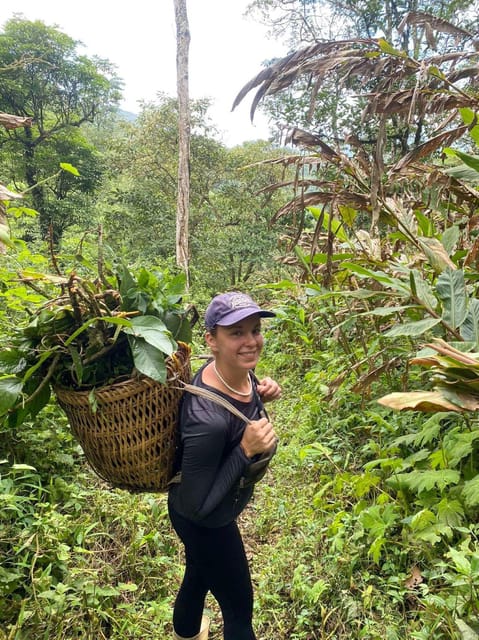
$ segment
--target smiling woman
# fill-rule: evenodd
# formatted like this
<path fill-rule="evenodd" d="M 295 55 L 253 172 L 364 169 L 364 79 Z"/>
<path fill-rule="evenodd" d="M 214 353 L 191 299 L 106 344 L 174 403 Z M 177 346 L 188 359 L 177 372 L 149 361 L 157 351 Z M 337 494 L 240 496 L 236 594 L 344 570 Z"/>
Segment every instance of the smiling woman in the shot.
<path fill-rule="evenodd" d="M 180 412 L 181 445 L 176 468 L 182 473 L 180 482 L 172 484 L 169 494 L 169 513 L 173 525 L 185 547 L 186 567 L 183 581 L 174 608 L 174 638 L 206 639 L 209 621 L 202 615 L 207 592 L 211 591 L 221 607 L 225 640 L 256 640 L 252 625 L 253 594 L 248 564 L 236 519 L 251 499 L 255 485 L 262 477 L 276 449 L 277 437 L 262 402 L 280 398 L 281 388 L 271 377 L 258 381 L 253 372 L 258 362 L 263 346 L 260 319 L 274 317 L 274 313 L 261 308 L 246 294 L 233 292 L 217 295 L 211 302 L 205 314 L 206 340 L 213 358 L 199 370 L 193 381 L 196 386 L 215 392 L 228 400 L 247 417 L 247 424 L 224 408 L 201 396 L 185 394 Z"/>

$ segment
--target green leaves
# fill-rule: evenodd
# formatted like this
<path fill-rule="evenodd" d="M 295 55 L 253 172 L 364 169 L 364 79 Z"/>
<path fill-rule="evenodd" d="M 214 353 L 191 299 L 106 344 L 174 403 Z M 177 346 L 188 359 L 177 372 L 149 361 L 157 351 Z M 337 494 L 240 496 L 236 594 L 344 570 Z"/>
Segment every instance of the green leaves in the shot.
<path fill-rule="evenodd" d="M 172 340 L 171 335 L 163 322 L 157 318 L 152 316 L 140 316 L 131 319 L 131 327 L 125 327 L 124 332 L 136 338 L 141 338 L 164 354 L 170 355 L 176 350 L 177 346 L 176 342 Z"/>
<path fill-rule="evenodd" d="M 408 473 L 399 473 L 389 479 L 388 484 L 398 489 L 402 487 L 409 489 L 418 494 L 431 490 L 435 488 L 442 492 L 447 487 L 458 484 L 461 476 L 458 471 L 450 469 L 443 469 L 439 470 L 415 470 Z"/>
<path fill-rule="evenodd" d="M 398 519 L 398 510 L 395 504 L 388 504 L 384 505 L 372 505 L 360 513 L 359 520 L 360 523 L 368 533 L 368 537 L 371 542 L 369 553 L 375 563 L 379 563 L 382 549 L 385 544 L 390 531 L 397 523 Z"/>
<path fill-rule="evenodd" d="M 348 242 L 349 240 L 344 228 L 342 221 L 335 218 L 323 210 L 316 207 L 309 207 L 308 209 L 316 220 L 321 220 L 323 229 L 327 231 L 331 229 L 332 233 L 342 242 Z M 349 221 L 352 217 L 352 212 L 355 210 L 345 207 L 343 210 L 345 219 L 346 217 Z"/>
<path fill-rule="evenodd" d="M 382 52 L 395 57 L 407 58 L 408 57 L 406 52 L 395 48 L 382 37 L 377 40 L 379 47 Z"/>
<path fill-rule="evenodd" d="M 8 376 L 0 378 L 0 415 L 6 414 L 17 402 L 23 386 L 22 382 L 19 378 L 12 376 Z"/>
<path fill-rule="evenodd" d="M 479 506 L 479 475 L 476 475 L 473 479 L 465 482 L 462 494 L 466 506 L 474 508 Z"/>
<path fill-rule="evenodd" d="M 468 309 L 464 273 L 460 270 L 445 269 L 438 278 L 436 289 L 438 296 L 443 303 L 443 311 L 442 318 L 448 325 L 455 329 L 462 325 L 466 317 Z"/>
<path fill-rule="evenodd" d="M 80 176 L 78 169 L 69 163 L 61 162 L 60 165 L 61 169 L 78 177 Z"/>
<path fill-rule="evenodd" d="M 166 366 L 163 354 L 157 349 L 143 339 L 130 338 L 129 342 L 135 366 L 139 372 L 163 384 L 166 380 Z"/>
<path fill-rule="evenodd" d="M 24 356 L 24 352 L 18 349 L 4 349 L 0 354 L 0 369 L 6 374 L 16 374 L 21 372 L 26 366 L 27 362 Z"/>
<path fill-rule="evenodd" d="M 383 334 L 388 337 L 395 337 L 399 336 L 418 337 L 441 323 L 444 327 L 453 332 L 460 330 L 460 334 L 465 340 L 479 344 L 479 302 L 469 293 L 467 289 L 463 270 L 447 267 L 441 271 L 437 279 L 436 288 L 432 289 L 415 270 L 410 272 L 410 293 L 423 308 L 424 312 L 433 315 L 423 319 L 396 325 Z M 392 284 L 382 275 L 375 277 L 384 284 Z M 436 308 L 442 311 L 441 316 L 437 314 Z M 399 284 L 395 283 L 396 288 L 400 290 Z"/>
<path fill-rule="evenodd" d="M 18 327 L 11 339 L 0 354 L 0 415 L 7 416 L 10 425 L 18 425 L 28 417 L 35 417 L 48 401 L 55 386 L 90 390 L 139 373 L 160 382 L 166 382 L 166 361 L 177 349 L 177 338 L 186 343 L 191 340 L 191 328 L 187 311 L 181 304 L 185 279 L 183 274 L 172 277 L 167 272 L 140 270 L 137 278 L 124 265 L 118 274 L 118 290 L 109 282 L 103 283 L 97 278 L 81 278 L 74 273 L 68 278 L 30 272 L 27 277 L 50 285 L 51 298 L 46 302 L 42 296 L 42 305 L 33 316 L 27 316 L 23 327 Z M 57 286 L 61 287 L 62 294 L 58 295 Z"/>
<path fill-rule="evenodd" d="M 441 322 L 441 318 L 426 318 L 422 320 L 396 325 L 383 334 L 387 337 L 396 337 L 400 336 L 417 337 L 423 334 Z"/>
<path fill-rule="evenodd" d="M 462 151 L 456 149 L 452 149 L 448 148 L 443 150 L 447 155 L 451 155 L 455 156 L 461 160 L 468 167 L 478 174 L 479 174 L 479 156 L 470 155 Z M 479 180 L 479 175 L 477 179 Z"/>
<path fill-rule="evenodd" d="M 0 243 L 2 243 L 10 248 L 14 248 L 14 243 L 9 234 L 8 229 L 5 225 L 1 224 L 0 227 Z"/>
<path fill-rule="evenodd" d="M 123 329 L 129 335 L 129 342 L 133 357 L 135 367 L 141 373 L 159 382 L 165 382 L 166 378 L 166 373 L 165 354 L 170 355 L 177 349 L 177 344 L 172 338 L 170 333 L 163 322 L 157 318 L 152 316 L 142 316 L 131 319 L 131 327 Z"/>

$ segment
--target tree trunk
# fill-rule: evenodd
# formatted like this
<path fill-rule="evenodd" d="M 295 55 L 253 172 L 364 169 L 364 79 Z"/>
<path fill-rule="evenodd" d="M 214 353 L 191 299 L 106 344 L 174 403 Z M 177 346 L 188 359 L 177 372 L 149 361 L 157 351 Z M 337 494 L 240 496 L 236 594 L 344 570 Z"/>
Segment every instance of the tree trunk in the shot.
<path fill-rule="evenodd" d="M 0 124 L 4 126 L 7 130 L 14 129 L 18 127 L 23 127 L 27 128 L 31 127 L 32 122 L 32 118 L 21 117 L 5 113 L 0 111 Z M 5 200 L 10 200 L 10 198 L 21 197 L 17 194 L 11 193 L 7 188 L 0 184 L 0 225 L 7 227 L 7 215 L 6 211 Z M 0 241 L 0 254 L 6 254 L 6 245 Z"/>
<path fill-rule="evenodd" d="M 6 227 L 7 225 L 6 208 L 4 202 L 0 201 L 0 225 Z M 6 254 L 6 249 L 7 251 L 6 245 L 2 242 L 0 242 L 0 254 Z"/>
<path fill-rule="evenodd" d="M 190 35 L 187 15 L 186 0 L 174 0 L 177 37 L 177 86 L 179 117 L 178 119 L 179 137 L 178 182 L 176 229 L 176 262 L 186 273 L 188 287 L 189 285 L 189 218 L 190 181 L 189 167 L 190 163 L 190 121 L 188 68 Z"/>

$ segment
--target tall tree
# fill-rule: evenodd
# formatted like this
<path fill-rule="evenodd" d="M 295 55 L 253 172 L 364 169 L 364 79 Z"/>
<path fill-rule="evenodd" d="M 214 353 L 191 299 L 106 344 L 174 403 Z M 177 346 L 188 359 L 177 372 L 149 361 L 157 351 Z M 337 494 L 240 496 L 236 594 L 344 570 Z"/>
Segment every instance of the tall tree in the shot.
<path fill-rule="evenodd" d="M 286 194 L 265 189 L 272 183 L 282 183 L 286 178 L 289 166 L 280 162 L 270 162 L 258 169 L 258 163 L 284 154 L 284 150 L 273 149 L 267 142 L 257 142 L 229 149 L 214 138 L 215 130 L 210 127 L 207 116 L 208 100 L 191 100 L 190 105 L 191 112 L 190 177 L 190 236 L 189 241 L 191 282 L 213 293 L 226 284 L 238 286 L 249 278 L 249 284 L 257 278 L 270 279 L 272 271 L 280 268 L 275 261 L 279 239 L 279 225 L 284 235 L 284 221 L 270 229 L 269 222 L 275 211 L 285 202 Z M 146 264 L 153 260 L 169 261 L 175 253 L 175 238 L 178 160 L 178 103 L 174 98 L 162 95 L 157 104 L 145 104 L 135 123 L 123 123 L 113 138 L 108 140 L 107 167 L 108 180 L 103 183 L 100 204 L 103 214 L 105 235 L 116 254 L 128 255 L 128 259 Z"/>
<path fill-rule="evenodd" d="M 107 160 L 109 179 L 101 195 L 105 221 L 105 233 L 111 235 L 117 251 L 121 248 L 134 259 L 148 260 L 152 256 L 167 258 L 175 255 L 178 180 L 179 140 L 178 129 L 179 123 L 178 100 L 161 93 L 154 103 L 142 104 L 142 109 L 134 123 L 123 123 L 114 136 L 108 141 Z M 213 138 L 214 131 L 208 123 L 206 114 L 209 104 L 207 100 L 191 100 L 190 105 L 191 137 L 190 142 L 189 198 L 191 211 L 198 211 L 214 186 L 224 164 L 224 147 Z"/>
<path fill-rule="evenodd" d="M 54 27 L 50 27 L 39 21 L 32 22 L 16 17 L 6 23 L 0 42 L 0 67 L 2 80 L 0 84 L 0 110 L 19 116 L 31 117 L 34 125 L 0 133 L 0 144 L 5 152 L 17 159 L 12 173 L 9 177 L 30 190 L 34 208 L 39 212 L 40 229 L 43 237 L 52 227 L 55 241 L 60 238 L 64 227 L 61 211 L 54 214 L 55 198 L 42 181 L 51 174 L 51 163 L 45 170 L 41 159 L 56 157 L 59 161 L 66 160 L 60 156 L 65 152 L 65 146 L 69 146 L 67 163 L 75 164 L 77 155 L 76 148 L 85 146 L 78 136 L 73 140 L 72 132 L 79 130 L 82 124 L 95 121 L 102 111 L 116 106 L 120 96 L 120 82 L 110 62 L 95 57 L 89 58 L 78 53 L 79 42 L 74 40 Z M 63 199 L 68 188 L 79 188 L 72 183 L 64 180 L 61 187 Z M 82 187 L 85 191 L 92 186 L 87 179 Z"/>
<path fill-rule="evenodd" d="M 185 272 L 189 284 L 189 200 L 190 178 L 189 170 L 190 160 L 190 116 L 189 93 L 189 53 L 190 35 L 188 22 L 186 0 L 174 0 L 177 38 L 177 87 L 179 111 L 179 150 L 178 173 L 177 217 L 176 234 L 176 255 L 177 263 Z"/>

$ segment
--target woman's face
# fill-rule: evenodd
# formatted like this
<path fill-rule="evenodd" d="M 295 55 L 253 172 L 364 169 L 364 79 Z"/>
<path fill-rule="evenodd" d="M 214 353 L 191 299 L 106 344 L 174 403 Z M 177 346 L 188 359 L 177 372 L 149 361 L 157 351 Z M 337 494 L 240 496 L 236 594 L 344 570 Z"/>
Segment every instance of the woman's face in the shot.
<path fill-rule="evenodd" d="M 206 333 L 206 340 L 218 363 L 222 363 L 227 366 L 244 369 L 251 369 L 255 367 L 259 359 L 264 343 L 264 339 L 261 333 L 261 319 L 256 313 L 233 325 L 225 327 L 217 325 L 214 331 Z"/>

